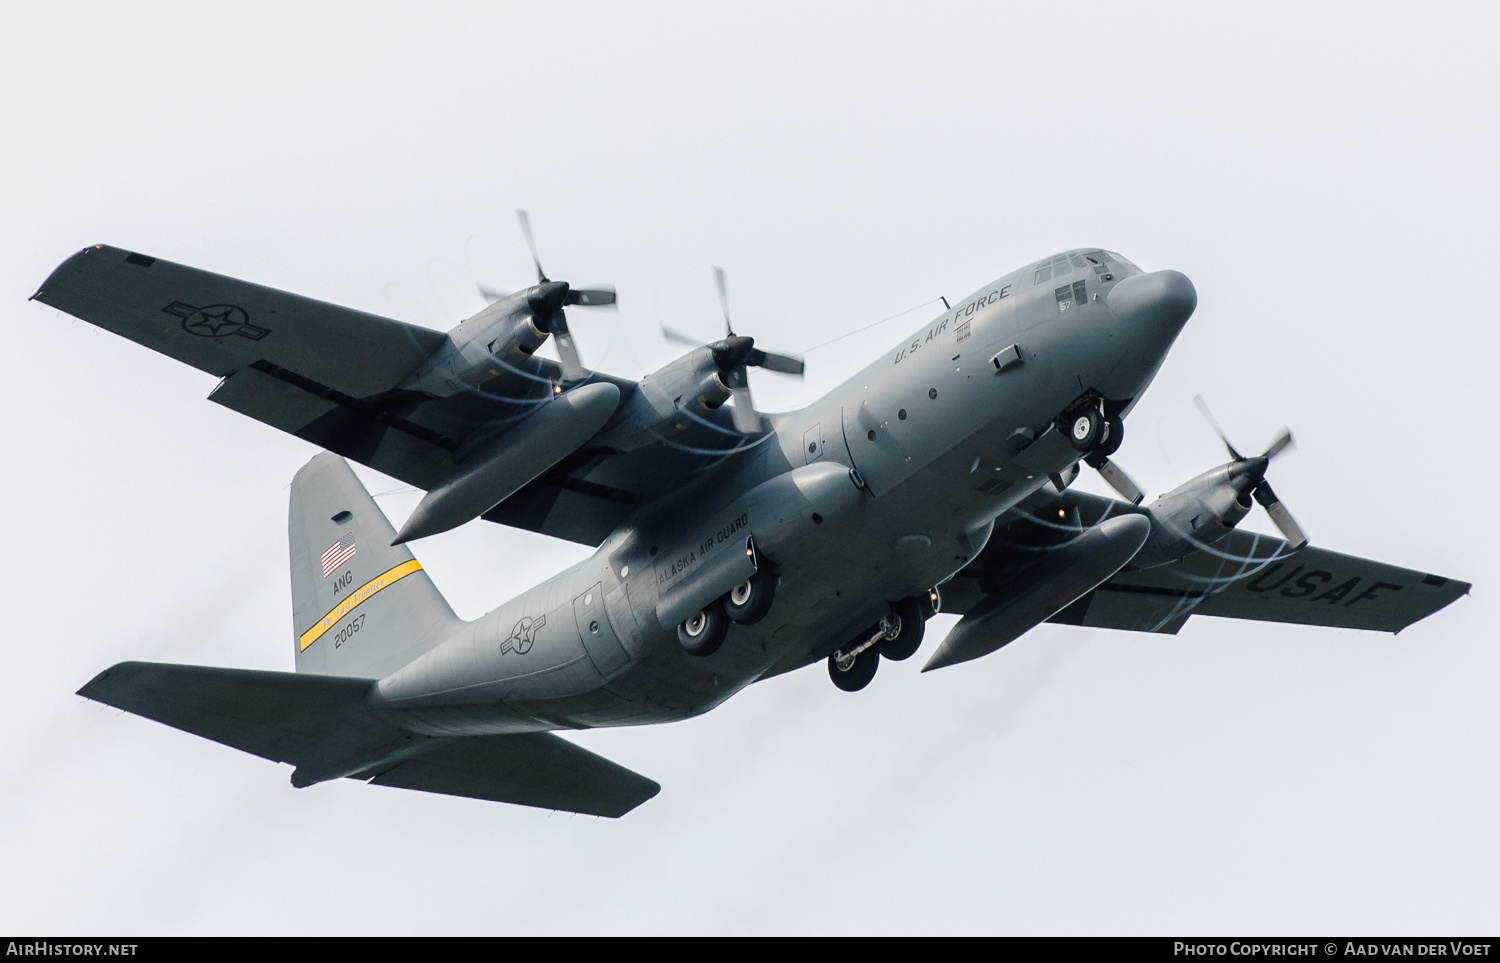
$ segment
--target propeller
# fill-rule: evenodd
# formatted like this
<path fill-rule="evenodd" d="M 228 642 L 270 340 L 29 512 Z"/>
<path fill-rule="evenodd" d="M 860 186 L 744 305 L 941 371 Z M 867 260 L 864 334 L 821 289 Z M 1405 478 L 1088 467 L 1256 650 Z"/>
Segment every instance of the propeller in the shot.
<path fill-rule="evenodd" d="M 747 367 L 757 367 L 801 377 L 805 370 L 805 362 L 798 356 L 768 352 L 756 347 L 752 337 L 735 334 L 733 329 L 728 304 L 726 275 L 722 268 L 715 266 L 713 270 L 725 323 L 726 337 L 708 345 L 725 387 L 729 389 L 733 400 L 732 416 L 736 429 L 745 434 L 755 433 L 760 427 L 760 418 L 754 406 L 748 383 Z M 660 329 L 667 340 L 693 347 L 701 347 L 702 343 L 663 324 Z"/>
<path fill-rule="evenodd" d="M 1266 472 L 1272 459 L 1295 446 L 1291 432 L 1285 427 L 1261 455 L 1248 458 L 1235 449 L 1213 415 L 1200 393 L 1192 400 L 1218 436 L 1239 468 L 1238 474 L 1257 502 L 1265 509 L 1278 529 L 1293 549 L 1300 548 L 1308 542 L 1307 537 L 1265 479 Z"/>
<path fill-rule="evenodd" d="M 1133 505 L 1139 505 L 1144 499 L 1144 492 L 1120 467 L 1104 455 L 1090 455 L 1085 458 L 1085 462 L 1095 469 L 1107 484 Z"/>
<path fill-rule="evenodd" d="M 564 306 L 604 306 L 616 304 L 617 296 L 614 287 L 572 288 L 568 283 L 550 280 L 542 267 L 527 211 L 519 209 L 516 214 L 536 270 L 538 283 L 527 291 L 527 301 L 539 328 L 553 335 L 557 345 L 565 381 L 580 381 L 588 376 L 569 329 Z M 479 283 L 479 293 L 491 303 L 507 296 L 507 292 Z"/>

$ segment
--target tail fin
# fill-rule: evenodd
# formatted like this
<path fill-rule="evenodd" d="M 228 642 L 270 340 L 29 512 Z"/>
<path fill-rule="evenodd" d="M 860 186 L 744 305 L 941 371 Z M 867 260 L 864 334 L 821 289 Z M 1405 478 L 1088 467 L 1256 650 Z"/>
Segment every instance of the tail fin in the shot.
<path fill-rule="evenodd" d="M 390 546 L 396 532 L 343 459 L 325 451 L 315 457 L 294 476 L 290 501 L 289 534 L 297 672 L 365 678 L 382 678 L 455 632 L 462 624 L 406 546 Z"/>

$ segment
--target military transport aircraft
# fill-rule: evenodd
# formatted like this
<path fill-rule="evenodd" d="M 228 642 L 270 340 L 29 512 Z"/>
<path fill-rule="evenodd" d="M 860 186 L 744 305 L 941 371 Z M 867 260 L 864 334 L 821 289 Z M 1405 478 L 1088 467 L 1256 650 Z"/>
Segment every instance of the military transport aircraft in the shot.
<path fill-rule="evenodd" d="M 977 289 L 820 400 L 798 411 L 768 415 L 754 409 L 747 378 L 750 367 L 800 375 L 801 359 L 765 351 L 731 327 L 720 271 L 727 335 L 636 381 L 588 370 L 569 331 L 565 308 L 613 304 L 616 293 L 548 279 L 522 215 L 539 280 L 442 333 L 99 244 L 57 267 L 34 299 L 221 377 L 209 399 L 325 448 L 295 475 L 289 525 L 295 673 L 125 662 L 99 673 L 79 694 L 293 767 L 298 788 L 337 778 L 590 814 L 619 817 L 659 792 L 658 784 L 555 735 L 555 730 L 667 722 L 706 712 L 752 682 L 823 661 L 839 689 L 861 690 L 884 661 L 911 658 L 938 608 L 963 616 L 926 660 L 924 672 L 992 653 L 1042 622 L 1175 634 L 1193 614 L 1396 632 L 1464 595 L 1469 584 L 1312 547 L 1265 479 L 1269 464 L 1292 440 L 1285 431 L 1263 454 L 1244 456 L 1224 439 L 1231 460 L 1149 503 L 1114 461 L 1127 419 L 1197 305 L 1193 284 L 1176 270 L 1144 272 L 1115 252 L 1084 247 L 1029 264 Z M 478 518 L 596 547 L 594 555 L 469 623 L 456 618 L 407 545 Z M 398 532 L 344 461 L 353 460 L 427 491 Z M 1255 502 L 1268 510 L 1283 539 L 1236 530 Z M 1081 463 L 1102 474 L 1120 501 L 1073 490 Z M 562 364 L 535 354 L 550 335 Z"/>

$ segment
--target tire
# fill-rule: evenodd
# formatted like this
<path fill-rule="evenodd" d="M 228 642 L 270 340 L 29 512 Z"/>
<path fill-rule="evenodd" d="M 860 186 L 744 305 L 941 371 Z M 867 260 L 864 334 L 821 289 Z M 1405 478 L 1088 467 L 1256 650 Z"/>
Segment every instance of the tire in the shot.
<path fill-rule="evenodd" d="M 768 614 L 774 598 L 775 577 L 772 573 L 762 570 L 730 591 L 724 600 L 724 611 L 729 620 L 738 624 L 750 625 L 760 621 Z"/>
<path fill-rule="evenodd" d="M 856 658 L 852 667 L 847 671 L 840 670 L 835 655 L 831 654 L 828 659 L 828 670 L 831 678 L 836 687 L 843 691 L 850 692 L 861 690 L 868 685 L 873 678 L 879 665 L 881 658 L 877 646 L 861 652 Z"/>
<path fill-rule="evenodd" d="M 678 636 L 680 644 L 688 654 L 701 657 L 710 655 L 721 646 L 727 634 L 729 621 L 721 608 L 716 602 L 690 617 L 678 626 Z"/>
<path fill-rule="evenodd" d="M 1124 434 L 1124 427 L 1123 420 L 1117 418 L 1106 421 L 1105 433 L 1102 440 L 1095 449 L 1094 453 L 1106 458 L 1113 455 L 1120 447 L 1123 442 Z"/>
<path fill-rule="evenodd" d="M 1105 422 L 1101 413 L 1095 408 L 1078 409 L 1059 425 L 1067 436 L 1069 441 L 1076 450 L 1084 452 L 1090 451 L 1098 445 L 1104 431 Z"/>
<path fill-rule="evenodd" d="M 925 628 L 925 611 L 921 601 L 915 598 L 906 598 L 892 605 L 892 616 L 900 619 L 901 627 L 895 639 L 885 639 L 876 647 L 884 658 L 894 661 L 902 661 L 909 658 L 916 653 L 923 639 Z"/>

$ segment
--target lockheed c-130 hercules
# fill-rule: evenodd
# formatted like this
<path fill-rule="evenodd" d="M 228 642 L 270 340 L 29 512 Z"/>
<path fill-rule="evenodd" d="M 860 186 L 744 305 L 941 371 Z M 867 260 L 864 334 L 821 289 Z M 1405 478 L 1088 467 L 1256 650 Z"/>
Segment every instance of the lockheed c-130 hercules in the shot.
<path fill-rule="evenodd" d="M 658 784 L 557 736 L 556 730 L 668 722 L 706 712 L 752 682 L 822 661 L 841 690 L 863 689 L 883 661 L 911 658 L 938 608 L 963 615 L 927 658 L 924 672 L 988 655 L 1043 622 L 1175 634 L 1193 614 L 1395 632 L 1464 595 L 1469 584 L 1312 547 L 1265 479 L 1269 464 L 1292 440 L 1285 430 L 1261 455 L 1244 456 L 1224 439 L 1231 460 L 1150 503 L 1114 461 L 1128 418 L 1197 305 L 1195 287 L 1178 271 L 1145 272 L 1112 251 L 1079 248 L 1026 266 L 978 289 L 814 404 L 783 414 L 758 413 L 747 386 L 750 367 L 801 375 L 801 359 L 763 350 L 733 330 L 719 272 L 727 335 L 634 382 L 584 367 L 564 309 L 614 303 L 612 288 L 580 289 L 546 277 L 522 214 L 539 282 L 503 296 L 446 334 L 99 244 L 60 265 L 33 298 L 222 378 L 209 399 L 325 448 L 294 476 L 289 518 L 295 673 L 128 662 L 101 671 L 79 694 L 274 761 L 292 763 L 294 787 L 341 779 L 616 817 L 657 794 Z M 457 618 L 406 545 L 479 518 L 595 547 L 592 556 L 469 623 Z M 352 459 L 427 492 L 397 532 L 344 461 Z M 1101 473 L 1120 501 L 1071 488 L 1082 463 Z M 1258 501 L 1285 538 L 1236 529 Z M 562 364 L 535 352 L 551 336 Z"/>

